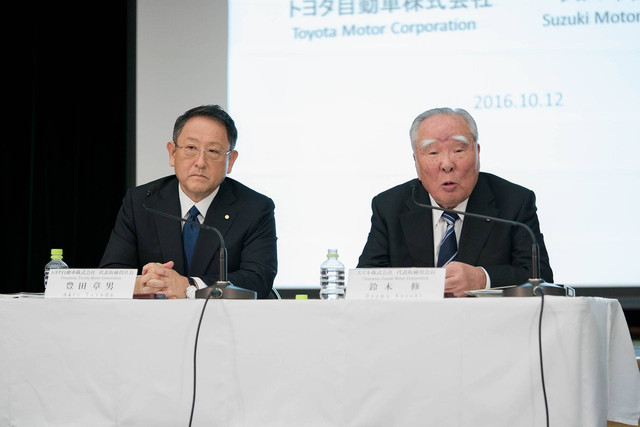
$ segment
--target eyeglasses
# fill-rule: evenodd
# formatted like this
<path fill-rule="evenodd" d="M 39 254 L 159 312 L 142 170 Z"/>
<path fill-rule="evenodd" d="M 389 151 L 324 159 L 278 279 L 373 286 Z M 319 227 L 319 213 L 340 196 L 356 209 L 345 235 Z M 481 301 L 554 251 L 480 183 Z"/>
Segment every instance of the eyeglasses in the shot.
<path fill-rule="evenodd" d="M 200 155 L 200 152 L 204 152 L 206 159 L 212 161 L 218 161 L 231 152 L 231 150 L 224 152 L 214 149 L 204 149 L 191 145 L 180 146 L 176 144 L 176 148 L 180 148 L 183 149 L 183 154 L 185 158 L 194 158 Z"/>

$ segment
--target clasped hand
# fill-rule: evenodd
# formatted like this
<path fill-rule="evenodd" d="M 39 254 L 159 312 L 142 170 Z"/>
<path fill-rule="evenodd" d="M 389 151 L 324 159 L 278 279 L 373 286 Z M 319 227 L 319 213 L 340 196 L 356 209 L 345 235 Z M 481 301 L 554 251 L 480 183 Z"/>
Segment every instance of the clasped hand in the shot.
<path fill-rule="evenodd" d="M 159 263 L 149 263 L 144 266 L 142 270 L 142 274 L 136 278 L 134 293 L 151 293 L 164 294 L 168 299 L 185 298 L 185 290 L 189 286 L 188 279 L 173 270 L 174 262 L 170 261 L 163 264 Z"/>
<path fill-rule="evenodd" d="M 462 297 L 467 296 L 465 291 L 483 289 L 486 287 L 486 277 L 484 271 L 481 267 L 476 267 L 463 263 L 454 261 L 446 265 L 445 286 L 445 293 L 451 293 L 456 297 Z"/>

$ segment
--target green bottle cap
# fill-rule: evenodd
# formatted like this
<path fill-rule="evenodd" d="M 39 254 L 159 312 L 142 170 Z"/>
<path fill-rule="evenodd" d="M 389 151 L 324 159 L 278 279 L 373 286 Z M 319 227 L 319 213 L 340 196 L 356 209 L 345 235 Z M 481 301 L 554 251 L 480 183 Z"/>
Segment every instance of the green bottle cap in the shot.
<path fill-rule="evenodd" d="M 63 254 L 63 249 L 51 249 L 51 257 L 62 258 Z"/>
<path fill-rule="evenodd" d="M 298 300 L 306 300 L 308 299 L 308 295 L 304 294 L 296 294 L 295 299 Z"/>

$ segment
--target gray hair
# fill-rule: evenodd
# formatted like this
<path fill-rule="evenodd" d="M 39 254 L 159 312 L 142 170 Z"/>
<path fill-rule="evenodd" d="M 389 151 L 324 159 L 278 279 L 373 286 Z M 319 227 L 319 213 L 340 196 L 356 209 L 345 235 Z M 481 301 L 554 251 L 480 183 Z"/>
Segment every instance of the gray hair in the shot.
<path fill-rule="evenodd" d="M 453 109 L 446 107 L 440 108 L 433 108 L 422 113 L 415 118 L 410 129 L 410 137 L 413 150 L 415 151 L 416 144 L 418 136 L 418 130 L 422 122 L 428 118 L 440 115 L 445 115 L 458 116 L 464 119 L 468 126 L 473 139 L 473 143 L 477 145 L 478 139 L 478 132 L 476 123 L 472 116 L 465 110 L 460 108 Z"/>

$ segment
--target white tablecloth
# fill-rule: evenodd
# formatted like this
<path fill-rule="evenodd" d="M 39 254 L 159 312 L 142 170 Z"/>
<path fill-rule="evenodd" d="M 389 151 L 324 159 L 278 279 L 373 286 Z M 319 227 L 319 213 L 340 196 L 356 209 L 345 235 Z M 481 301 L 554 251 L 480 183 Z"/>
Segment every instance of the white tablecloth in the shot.
<path fill-rule="evenodd" d="M 224 426 L 545 426 L 545 414 L 538 354 L 539 298 L 471 298 L 434 301 L 320 301 L 316 300 L 210 301 L 204 316 L 197 352 L 197 394 L 193 426 Z M 192 399 L 194 342 L 203 300 L 82 300 L 0 299 L 0 426 L 165 426 L 188 425 Z M 546 297 L 543 321 L 543 359 L 551 426 L 603 427 L 610 420 L 635 424 L 640 414 L 640 378 L 627 325 L 618 301 L 609 299 Z"/>

